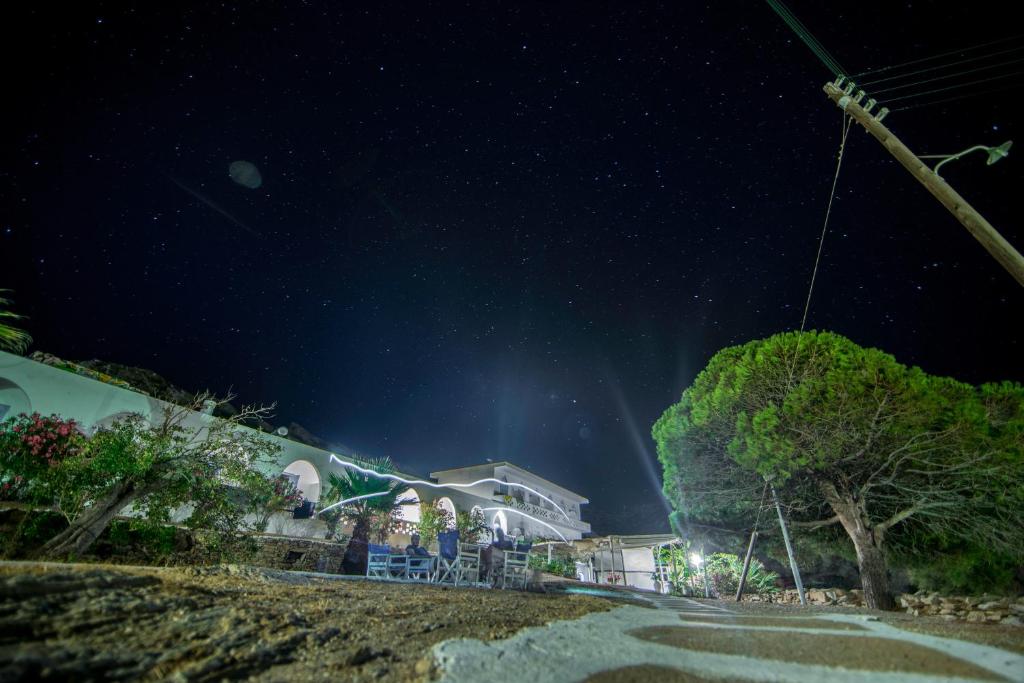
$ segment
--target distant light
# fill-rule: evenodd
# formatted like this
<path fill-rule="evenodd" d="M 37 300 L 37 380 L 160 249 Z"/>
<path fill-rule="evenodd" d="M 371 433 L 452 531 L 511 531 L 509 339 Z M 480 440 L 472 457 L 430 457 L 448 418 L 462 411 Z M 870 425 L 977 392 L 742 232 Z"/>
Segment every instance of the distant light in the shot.
<path fill-rule="evenodd" d="M 703 561 L 699 553 L 691 553 L 690 558 L 690 563 L 696 567 L 700 567 L 702 565 Z"/>

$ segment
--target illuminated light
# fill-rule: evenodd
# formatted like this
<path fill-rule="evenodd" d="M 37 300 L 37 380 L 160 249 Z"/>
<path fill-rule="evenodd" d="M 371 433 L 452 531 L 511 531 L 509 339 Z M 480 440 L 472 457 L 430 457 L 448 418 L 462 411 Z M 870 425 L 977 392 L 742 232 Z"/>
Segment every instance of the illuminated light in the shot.
<path fill-rule="evenodd" d="M 572 543 L 561 534 L 557 528 L 543 521 L 528 515 L 518 510 L 506 507 L 488 507 L 486 508 L 482 508 L 483 511 L 509 511 L 536 522 L 547 527 L 556 533 L 566 545 L 572 545 Z"/>
<path fill-rule="evenodd" d="M 317 512 L 318 515 L 331 509 L 348 503 L 360 500 L 389 494 L 391 492 L 379 492 L 375 493 L 367 494 L 350 498 L 339 501 L 323 508 Z"/>
<path fill-rule="evenodd" d="M 555 502 L 541 493 L 523 484 L 505 482 L 494 478 L 485 478 L 466 484 L 458 484 L 454 483 L 442 485 L 422 480 L 409 480 L 393 474 L 380 473 L 361 466 L 343 461 L 332 453 L 329 459 L 344 467 L 348 467 L 363 473 L 404 483 L 410 485 L 418 484 L 437 489 L 448 488 L 470 488 L 482 483 L 492 482 L 505 486 L 522 488 L 548 502 L 564 516 L 567 521 L 572 522 L 572 520 L 564 510 Z M 519 514 L 525 514 L 517 510 L 511 510 Z"/>
<path fill-rule="evenodd" d="M 700 567 L 702 565 L 703 561 L 699 553 L 691 553 L 689 558 L 692 565 L 696 567 Z"/>

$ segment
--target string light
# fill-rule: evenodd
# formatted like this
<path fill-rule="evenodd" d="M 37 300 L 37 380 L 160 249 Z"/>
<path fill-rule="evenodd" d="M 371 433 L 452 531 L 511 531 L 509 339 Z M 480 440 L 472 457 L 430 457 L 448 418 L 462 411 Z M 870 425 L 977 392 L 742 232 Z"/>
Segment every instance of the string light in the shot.
<path fill-rule="evenodd" d="M 342 466 L 354 469 L 360 472 L 381 478 L 389 479 L 411 485 L 423 485 L 437 489 L 448 488 L 470 488 L 482 483 L 493 482 L 503 486 L 522 488 L 548 502 L 564 516 L 567 521 L 572 522 L 568 514 L 555 502 L 543 494 L 523 484 L 506 482 L 493 478 L 485 478 L 466 484 L 451 483 L 442 485 L 422 480 L 409 480 L 393 474 L 377 472 L 374 470 L 341 460 L 335 454 L 331 453 L 330 460 Z M 507 508 L 518 514 L 526 515 L 520 511 Z"/>
<path fill-rule="evenodd" d="M 566 545 L 572 545 L 555 527 L 543 521 L 521 512 L 521 511 L 506 507 L 488 507 L 486 508 L 480 508 L 484 511 L 508 511 L 522 516 L 545 526 L 554 531 L 562 540 Z"/>

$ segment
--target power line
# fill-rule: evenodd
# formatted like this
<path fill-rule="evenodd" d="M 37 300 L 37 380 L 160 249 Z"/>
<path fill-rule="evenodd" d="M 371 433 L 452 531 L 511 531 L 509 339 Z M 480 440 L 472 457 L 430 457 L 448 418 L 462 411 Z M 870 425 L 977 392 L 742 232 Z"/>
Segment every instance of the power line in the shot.
<path fill-rule="evenodd" d="M 941 92 L 945 92 L 960 88 L 1010 77 L 1024 73 L 1024 70 L 1014 72 L 977 80 L 969 83 L 950 86 L 898 97 L 888 99 L 884 101 L 884 105 L 889 103 Z"/>
<path fill-rule="evenodd" d="M 994 88 L 978 92 L 970 93 L 941 99 L 933 101 L 909 105 L 892 109 L 893 112 L 900 111 L 904 111 L 932 105 L 945 103 L 1006 91 L 1022 87 L 1024 87 L 1024 82 L 998 88 Z"/>
<path fill-rule="evenodd" d="M 847 118 L 844 113 L 842 134 L 833 184 L 831 190 L 819 243 L 818 249 L 806 300 L 800 328 L 801 333 L 805 330 L 811 299 L 823 249 L 823 244 L 827 229 L 836 189 L 847 137 L 852 123 L 852 118 Z"/>
<path fill-rule="evenodd" d="M 877 95 L 882 93 L 900 90 L 928 83 L 950 79 L 969 74 L 997 68 L 1008 65 L 1024 62 L 1024 57 L 1007 61 L 997 64 L 989 65 L 959 72 L 930 78 L 914 82 L 890 87 L 877 90 L 872 90 L 872 95 Z"/>
<path fill-rule="evenodd" d="M 907 73 L 869 81 L 862 82 L 858 81 L 858 85 L 863 86 L 868 86 L 890 81 L 897 80 L 920 74 L 943 69 L 962 64 L 974 62 L 1017 51 L 1024 49 L 1024 45 L 1020 45 L 1012 48 L 980 56 L 956 61 L 945 64 L 912 71 Z"/>
<path fill-rule="evenodd" d="M 845 71 L 825 48 L 780 0 L 767 0 L 768 4 L 777 14 L 811 50 L 828 69 L 836 76 L 844 75 Z"/>
<path fill-rule="evenodd" d="M 868 70 L 857 74 L 851 78 L 855 79 L 867 75 L 889 71 L 907 66 L 925 62 L 956 54 L 960 54 L 989 46 L 1007 42 L 1019 38 L 1024 37 L 1024 34 L 1018 34 L 1013 36 L 992 41 L 935 55 L 877 69 Z"/>

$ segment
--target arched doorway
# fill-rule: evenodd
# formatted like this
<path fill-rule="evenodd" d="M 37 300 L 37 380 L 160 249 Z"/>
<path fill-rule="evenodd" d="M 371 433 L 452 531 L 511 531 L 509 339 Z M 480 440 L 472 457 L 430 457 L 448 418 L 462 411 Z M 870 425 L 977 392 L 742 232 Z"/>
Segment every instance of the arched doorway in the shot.
<path fill-rule="evenodd" d="M 436 500 L 434 505 L 446 511 L 450 514 L 452 523 L 454 524 L 456 512 L 455 505 L 451 499 L 446 496 Z"/>
<path fill-rule="evenodd" d="M 403 522 L 411 526 L 419 524 L 421 518 L 420 513 L 420 497 L 415 489 L 409 488 L 401 493 L 397 499 L 400 504 L 399 515 Z"/>
<path fill-rule="evenodd" d="M 503 533 L 507 534 L 508 530 L 508 525 L 506 516 L 503 511 L 496 511 L 492 519 L 491 527 L 494 531 L 500 528 Z"/>
<path fill-rule="evenodd" d="M 282 473 L 293 482 L 305 500 L 316 502 L 319 500 L 321 491 L 321 481 L 318 471 L 312 463 L 304 460 L 297 460 L 288 465 Z"/>

